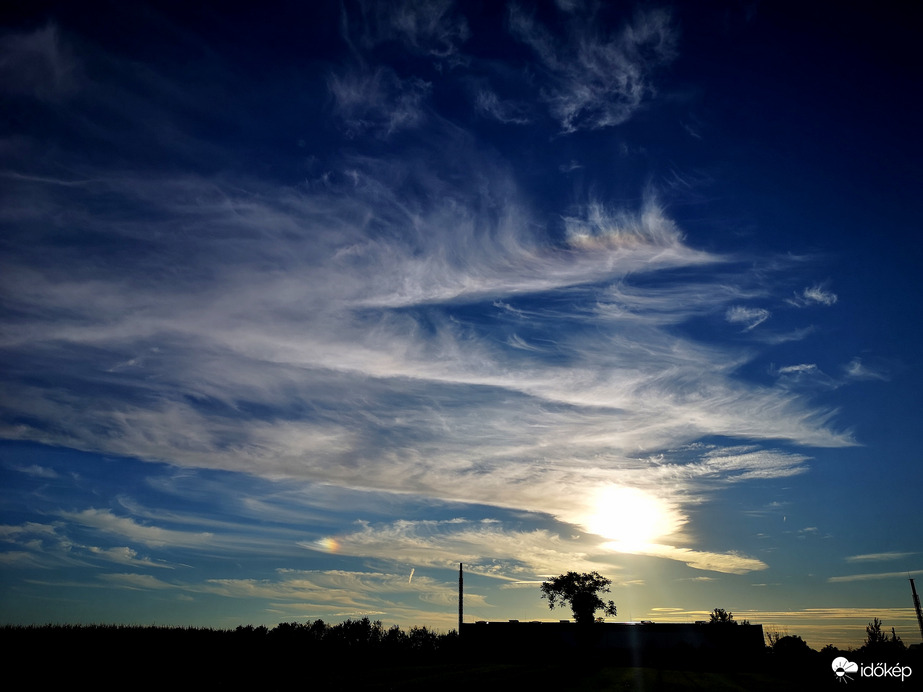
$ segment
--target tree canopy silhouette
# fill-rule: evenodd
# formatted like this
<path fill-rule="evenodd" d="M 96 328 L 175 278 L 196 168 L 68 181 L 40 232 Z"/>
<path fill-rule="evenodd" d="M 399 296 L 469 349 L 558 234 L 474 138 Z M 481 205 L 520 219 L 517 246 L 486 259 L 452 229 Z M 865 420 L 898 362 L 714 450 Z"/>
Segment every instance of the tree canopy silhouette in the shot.
<path fill-rule="evenodd" d="M 889 637 L 886 632 L 882 631 L 883 622 L 876 617 L 870 622 L 866 628 L 867 637 L 861 650 L 871 656 L 890 657 L 896 657 L 901 655 L 905 652 L 906 646 L 898 635 L 893 627 L 891 629 L 891 636 Z"/>
<path fill-rule="evenodd" d="M 575 619 L 578 624 L 588 624 L 594 622 L 594 615 L 597 610 L 603 610 L 604 614 L 612 616 L 617 615 L 617 609 L 613 601 L 603 601 L 598 594 L 609 593 L 611 581 L 595 571 L 590 573 L 567 572 L 541 584 L 542 598 L 548 599 L 550 609 L 568 604 L 572 610 Z"/>
<path fill-rule="evenodd" d="M 735 625 L 739 624 L 748 625 L 750 624 L 748 620 L 744 620 L 739 622 L 735 620 L 732 613 L 720 608 L 715 608 L 709 616 L 709 624 L 724 624 Z"/>

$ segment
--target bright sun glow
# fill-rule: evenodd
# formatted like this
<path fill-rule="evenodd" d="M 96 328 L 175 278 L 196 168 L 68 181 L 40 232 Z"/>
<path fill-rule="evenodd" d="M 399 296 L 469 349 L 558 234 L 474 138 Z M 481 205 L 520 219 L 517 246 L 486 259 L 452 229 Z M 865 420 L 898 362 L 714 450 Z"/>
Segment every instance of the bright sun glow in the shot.
<path fill-rule="evenodd" d="M 618 549 L 627 550 L 641 548 L 675 531 L 682 522 L 675 509 L 666 502 L 646 492 L 633 488 L 612 486 L 601 491 L 596 498 L 593 512 L 582 523 L 589 532 L 614 541 Z"/>

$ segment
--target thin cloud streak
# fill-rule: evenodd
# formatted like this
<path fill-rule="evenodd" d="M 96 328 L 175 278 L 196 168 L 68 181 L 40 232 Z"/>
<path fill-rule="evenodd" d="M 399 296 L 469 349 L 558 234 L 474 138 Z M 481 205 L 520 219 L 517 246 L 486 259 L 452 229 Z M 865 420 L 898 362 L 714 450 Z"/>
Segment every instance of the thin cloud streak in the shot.
<path fill-rule="evenodd" d="M 849 556 L 844 559 L 848 562 L 867 562 L 886 561 L 902 559 L 917 554 L 912 552 L 888 552 L 884 553 L 878 553 Z"/>
<path fill-rule="evenodd" d="M 841 583 L 861 581 L 907 578 L 917 576 L 923 574 L 923 569 L 916 569 L 897 572 L 874 573 L 834 576 L 827 579 L 828 583 Z"/>

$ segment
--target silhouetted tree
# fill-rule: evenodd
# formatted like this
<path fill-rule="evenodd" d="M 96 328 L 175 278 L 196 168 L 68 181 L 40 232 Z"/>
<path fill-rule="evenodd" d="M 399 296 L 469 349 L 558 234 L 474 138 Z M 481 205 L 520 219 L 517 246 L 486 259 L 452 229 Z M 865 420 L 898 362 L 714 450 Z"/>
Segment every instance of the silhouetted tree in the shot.
<path fill-rule="evenodd" d="M 827 644 L 821 649 L 819 653 L 828 659 L 832 659 L 844 655 L 844 653 L 849 653 L 832 644 Z"/>
<path fill-rule="evenodd" d="M 551 610 L 557 605 L 569 604 L 577 624 L 590 624 L 594 622 L 594 615 L 597 610 L 603 610 L 604 614 L 612 616 L 617 615 L 617 609 L 613 601 L 603 601 L 598 594 L 610 592 L 611 580 L 602 577 L 597 571 L 589 573 L 568 572 L 541 584 L 542 598 L 548 599 Z"/>
<path fill-rule="evenodd" d="M 384 634 L 382 638 L 382 646 L 390 653 L 395 653 L 407 647 L 407 634 L 397 625 L 392 625 Z"/>
<path fill-rule="evenodd" d="M 709 617 L 709 624 L 735 624 L 733 618 L 733 614 L 721 608 L 715 608 Z"/>
<path fill-rule="evenodd" d="M 789 660 L 794 660 L 805 659 L 815 653 L 803 639 L 797 635 L 786 635 L 777 640 L 772 649 L 773 654 Z"/>
<path fill-rule="evenodd" d="M 439 637 L 425 626 L 413 626 L 410 630 L 407 640 L 412 651 L 430 654 L 437 650 Z"/>
<path fill-rule="evenodd" d="M 787 636 L 787 630 L 778 628 L 773 626 L 768 626 L 765 631 L 765 635 L 769 646 L 771 649 L 782 637 Z"/>
<path fill-rule="evenodd" d="M 750 624 L 748 620 L 744 620 L 739 622 L 735 620 L 732 613 L 720 608 L 715 608 L 709 617 L 709 624 L 724 624 L 735 625 L 739 624 L 748 625 Z"/>
<path fill-rule="evenodd" d="M 882 629 L 883 622 L 877 618 L 873 618 L 873 621 L 868 624 L 866 628 L 867 637 L 862 649 L 867 654 L 881 657 L 885 659 L 900 657 L 907 650 L 904 644 L 892 626 L 890 638 Z"/>
<path fill-rule="evenodd" d="M 867 636 L 864 646 L 874 648 L 883 645 L 887 640 L 886 635 L 881 631 L 882 621 L 876 617 L 866 627 Z"/>

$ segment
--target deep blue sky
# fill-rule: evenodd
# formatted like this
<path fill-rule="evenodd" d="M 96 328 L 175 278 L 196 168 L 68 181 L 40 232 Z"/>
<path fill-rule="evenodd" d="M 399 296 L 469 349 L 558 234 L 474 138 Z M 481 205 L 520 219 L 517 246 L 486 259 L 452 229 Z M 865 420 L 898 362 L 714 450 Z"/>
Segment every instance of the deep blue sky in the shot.
<path fill-rule="evenodd" d="M 923 575 L 918 525 L 920 473 L 919 181 L 921 177 L 919 27 L 894 5 L 859 11 L 837 3 L 455 3 L 437 2 L 202 3 L 29 3 L 3 9 L 0 31 L 0 377 L 0 611 L 4 622 L 120 622 L 218 626 L 369 616 L 391 624 L 454 627 L 456 564 L 467 563 L 469 619 L 556 618 L 539 598 L 538 581 L 566 570 L 597 570 L 610 577 L 621 620 L 689 621 L 718 606 L 822 645 L 859 643 L 872 616 L 916 642 L 907 577 Z"/>

